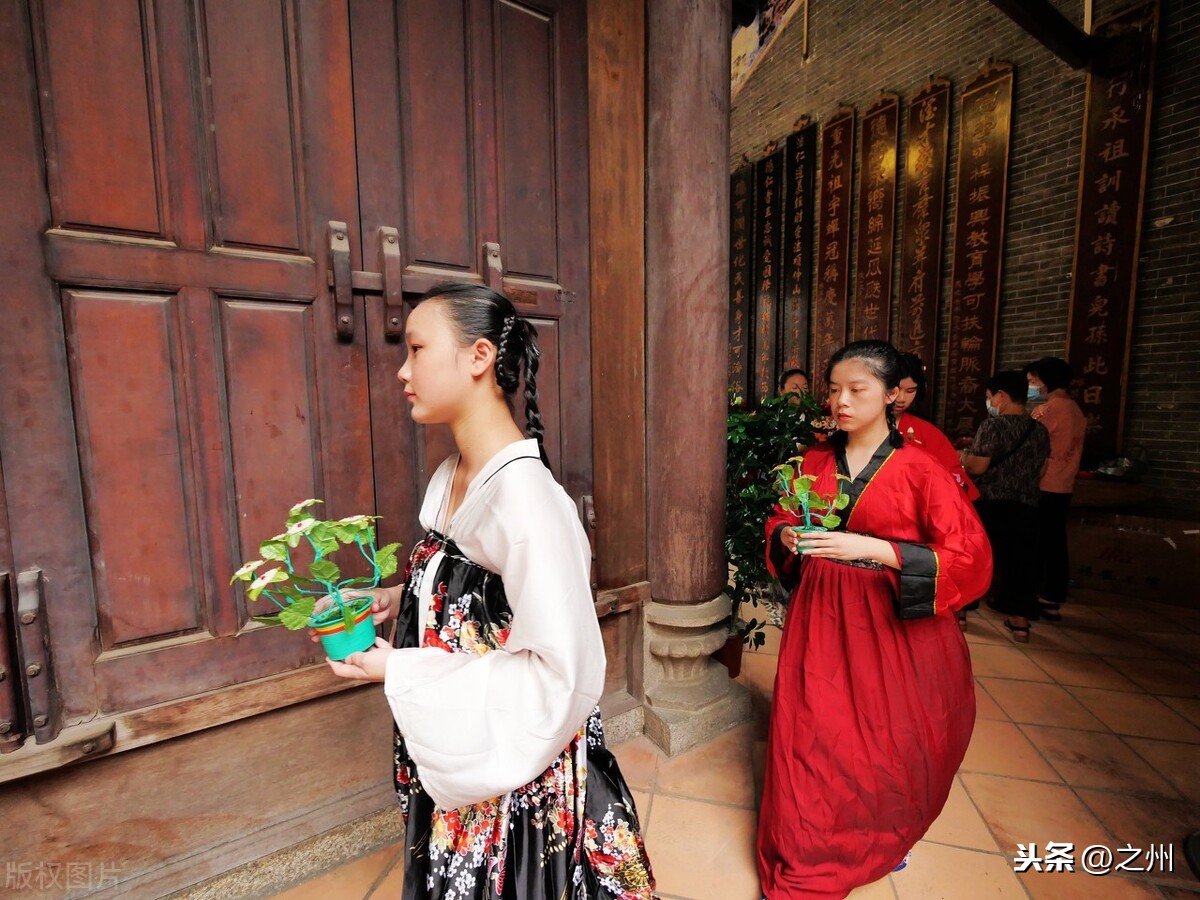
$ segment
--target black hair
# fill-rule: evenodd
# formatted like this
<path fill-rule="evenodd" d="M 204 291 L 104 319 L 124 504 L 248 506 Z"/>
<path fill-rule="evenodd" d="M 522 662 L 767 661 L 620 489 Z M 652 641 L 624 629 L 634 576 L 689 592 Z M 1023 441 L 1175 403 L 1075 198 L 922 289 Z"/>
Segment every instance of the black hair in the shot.
<path fill-rule="evenodd" d="M 799 368 L 790 368 L 781 373 L 778 379 L 777 386 L 777 390 L 783 392 L 786 383 L 792 376 L 800 375 L 804 377 L 806 381 L 812 381 L 806 370 Z"/>
<path fill-rule="evenodd" d="M 886 392 L 898 387 L 903 376 L 900 355 L 894 346 L 887 342 L 875 340 L 862 340 L 849 343 L 833 354 L 826 368 L 826 382 L 830 381 L 833 368 L 840 362 L 853 359 L 861 361 L 884 386 Z M 888 441 L 893 448 L 903 447 L 904 439 L 897 427 L 893 403 L 886 404 L 885 413 L 889 432 Z M 829 439 L 844 447 L 846 439 L 845 433 L 840 431 Z"/>
<path fill-rule="evenodd" d="M 534 326 L 518 315 L 512 303 L 504 294 L 478 283 L 444 283 L 427 290 L 416 302 L 434 301 L 444 305 L 449 319 L 465 343 L 470 344 L 481 338 L 490 341 L 496 348 L 494 371 L 496 381 L 510 405 L 523 377 L 526 434 L 536 439 L 542 461 L 549 468 L 549 464 L 544 445 L 544 428 L 538 404 L 536 379 L 540 357 Z"/>
<path fill-rule="evenodd" d="M 1032 374 L 1044 383 L 1047 394 L 1059 389 L 1064 389 L 1069 386 L 1073 377 L 1073 371 L 1070 365 L 1061 358 L 1048 356 L 1042 358 L 1023 367 L 1023 373 L 1027 375 Z"/>
<path fill-rule="evenodd" d="M 1027 380 L 1024 373 L 1019 370 L 1004 370 L 996 373 L 989 379 L 986 385 L 986 390 L 994 395 L 1000 391 L 1006 393 L 1013 402 L 1024 403 L 1027 395 Z"/>
<path fill-rule="evenodd" d="M 919 356 L 910 352 L 899 353 L 900 375 L 898 379 L 911 378 L 916 386 L 916 394 L 912 405 L 916 406 L 923 402 L 927 389 L 926 368 Z"/>

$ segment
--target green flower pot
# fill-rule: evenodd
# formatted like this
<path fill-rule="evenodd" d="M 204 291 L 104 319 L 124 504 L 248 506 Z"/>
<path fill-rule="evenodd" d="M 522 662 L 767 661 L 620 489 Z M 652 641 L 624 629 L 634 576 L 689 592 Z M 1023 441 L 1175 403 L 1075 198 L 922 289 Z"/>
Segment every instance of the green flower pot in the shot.
<path fill-rule="evenodd" d="M 356 600 L 346 604 L 353 614 L 353 623 L 348 631 L 341 611 L 336 605 L 312 617 L 309 624 L 316 631 L 329 658 L 335 660 L 343 660 L 350 654 L 368 649 L 374 645 L 376 634 L 375 624 L 372 618 L 370 597 L 363 600 Z"/>

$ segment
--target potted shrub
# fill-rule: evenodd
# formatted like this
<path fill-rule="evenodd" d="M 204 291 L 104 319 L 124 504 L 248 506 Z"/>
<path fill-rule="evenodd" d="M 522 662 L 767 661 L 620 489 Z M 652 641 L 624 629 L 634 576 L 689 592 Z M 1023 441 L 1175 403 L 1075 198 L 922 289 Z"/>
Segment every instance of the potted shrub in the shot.
<path fill-rule="evenodd" d="M 291 507 L 284 531 L 259 544 L 259 558 L 246 562 L 230 580 L 248 583 L 247 596 L 251 601 L 268 600 L 278 609 L 274 614 L 254 616 L 254 620 L 268 625 L 281 624 L 290 630 L 315 629 L 329 658 L 338 660 L 374 645 L 375 629 L 370 610 L 371 597 L 345 598 L 344 591 L 373 588 L 396 572 L 398 542 L 375 549 L 377 516 L 358 515 L 336 520 L 317 520 L 309 509 L 324 501 L 309 498 Z M 371 574 L 345 577 L 341 567 L 331 558 L 339 549 L 353 547 L 372 568 Z M 306 543 L 314 559 L 306 565 L 298 560 L 301 541 Z M 319 599 L 328 595 L 333 601 L 319 612 L 313 612 Z"/>
<path fill-rule="evenodd" d="M 729 656 L 737 656 L 730 673 L 739 665 L 743 643 L 757 649 L 765 643 L 765 628 L 773 618 L 776 626 L 782 621 L 778 615 L 757 615 L 748 611 L 757 605 L 771 611 L 779 596 L 779 585 L 766 569 L 764 523 L 776 498 L 774 468 L 823 436 L 831 424 L 813 396 L 793 394 L 764 399 L 756 409 L 748 409 L 741 397 L 732 394 L 727 424 L 726 555 L 731 571 L 729 587 L 733 603 L 731 638 L 724 653 L 726 664 L 730 664 Z"/>

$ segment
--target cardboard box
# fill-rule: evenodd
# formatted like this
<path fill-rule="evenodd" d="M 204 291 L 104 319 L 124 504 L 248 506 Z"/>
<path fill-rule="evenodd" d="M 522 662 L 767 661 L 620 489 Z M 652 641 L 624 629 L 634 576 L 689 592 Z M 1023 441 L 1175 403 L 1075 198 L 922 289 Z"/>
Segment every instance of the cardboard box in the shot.
<path fill-rule="evenodd" d="M 1200 608 L 1200 522 L 1091 512 L 1077 516 L 1067 524 L 1072 579 L 1081 586 L 1192 608 Z"/>

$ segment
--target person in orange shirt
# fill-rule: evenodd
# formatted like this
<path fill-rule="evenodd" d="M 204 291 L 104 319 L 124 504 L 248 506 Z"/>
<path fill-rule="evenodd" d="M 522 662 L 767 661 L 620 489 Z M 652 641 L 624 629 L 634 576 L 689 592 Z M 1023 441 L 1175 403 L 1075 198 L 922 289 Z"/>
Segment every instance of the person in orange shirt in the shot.
<path fill-rule="evenodd" d="M 1066 529 L 1067 513 L 1081 460 L 1086 429 L 1086 419 L 1078 404 L 1069 396 L 1067 390 L 1074 373 L 1067 362 L 1058 357 L 1045 357 L 1025 366 L 1023 370 L 1027 378 L 1029 402 L 1045 401 L 1033 409 L 1031 415 L 1047 429 L 1050 439 L 1050 454 L 1039 485 L 1038 543 L 1042 553 L 1038 597 L 1042 607 L 1042 618 L 1053 622 L 1061 619 L 1060 606 L 1067 598 L 1069 559 Z"/>

